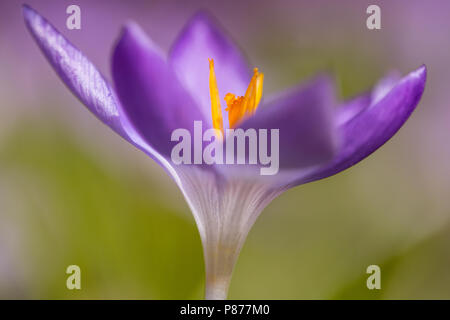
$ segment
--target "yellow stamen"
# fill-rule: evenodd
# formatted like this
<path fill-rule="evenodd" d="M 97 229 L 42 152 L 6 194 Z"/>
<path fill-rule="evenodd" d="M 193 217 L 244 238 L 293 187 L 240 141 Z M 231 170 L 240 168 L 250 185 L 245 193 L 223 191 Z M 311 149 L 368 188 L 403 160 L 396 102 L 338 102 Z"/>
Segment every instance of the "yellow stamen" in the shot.
<path fill-rule="evenodd" d="M 209 71 L 210 69 L 209 78 L 209 83 L 211 103 L 211 108 L 213 127 L 218 130 L 219 130 L 223 133 L 223 120 L 221 107 L 220 102 L 220 98 L 217 83 L 214 67 L 214 63 L 213 59 L 209 59 Z"/>
<path fill-rule="evenodd" d="M 257 107 L 258 106 L 261 99 L 262 98 L 263 88 L 264 75 L 263 73 L 259 73 L 256 80 L 256 89 L 255 111 Z"/>
<path fill-rule="evenodd" d="M 253 115 L 256 111 L 262 96 L 264 75 L 263 73 L 259 73 L 257 68 L 254 68 L 254 72 L 244 96 L 237 96 L 232 93 L 227 93 L 224 98 L 227 105 L 226 111 L 228 111 L 229 124 L 230 128 L 233 128 L 246 117 Z M 211 101 L 213 125 L 215 129 L 219 129 L 223 132 L 223 123 L 216 78 L 214 70 L 214 60 L 209 59 L 210 72 L 209 81 Z"/>

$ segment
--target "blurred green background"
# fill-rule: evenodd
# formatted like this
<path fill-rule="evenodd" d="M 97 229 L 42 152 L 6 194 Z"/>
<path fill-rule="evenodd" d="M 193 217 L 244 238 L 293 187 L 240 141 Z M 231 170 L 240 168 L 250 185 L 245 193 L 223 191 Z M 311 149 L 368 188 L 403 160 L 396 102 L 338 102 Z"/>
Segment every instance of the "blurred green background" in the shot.
<path fill-rule="evenodd" d="M 450 299 L 450 147 L 448 138 L 450 65 L 448 59 L 450 22 L 448 16 L 449 1 L 320 1 L 228 1 L 28 1 L 31 5 L 50 20 L 89 57 L 108 77 L 110 51 L 122 24 L 131 19 L 135 19 L 160 46 L 167 50 L 184 23 L 198 9 L 207 7 L 233 36 L 247 54 L 251 62 L 265 73 L 265 94 L 270 94 L 301 81 L 318 72 L 329 72 L 335 77 L 338 95 L 344 99 L 369 89 L 381 76 L 393 69 L 406 73 L 425 63 L 429 73 L 426 91 L 418 109 L 400 132 L 386 145 L 360 164 L 337 176 L 290 190 L 267 207 L 251 231 L 236 266 L 230 289 L 229 299 Z M 90 114 L 61 84 L 27 33 L 22 21 L 20 0 L 1 3 L 0 94 L 2 98 L 0 110 L 0 298 L 67 299 L 203 299 L 204 269 L 200 238 L 189 209 L 176 185 L 152 160 L 119 138 Z M 82 10 L 82 31 L 65 30 L 65 8 L 70 4 L 79 4 Z M 382 31 L 369 31 L 365 26 L 367 5 L 380 4 L 382 11 Z M 67 291 L 65 269 L 70 264 L 80 265 L 82 273 L 82 290 Z M 366 267 L 372 264 L 381 266 L 382 289 L 369 291 L 366 286 Z"/>

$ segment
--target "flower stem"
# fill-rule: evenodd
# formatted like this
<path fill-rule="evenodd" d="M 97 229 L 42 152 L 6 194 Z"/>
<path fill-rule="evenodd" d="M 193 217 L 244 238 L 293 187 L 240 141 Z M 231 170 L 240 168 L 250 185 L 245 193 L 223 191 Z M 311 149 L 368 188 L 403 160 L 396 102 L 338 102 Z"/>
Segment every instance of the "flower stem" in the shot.
<path fill-rule="evenodd" d="M 238 241 L 239 237 L 233 237 L 235 241 L 231 240 L 230 234 L 235 234 L 232 232 L 219 237 L 214 236 L 209 238 L 206 247 L 204 248 L 205 264 L 206 277 L 205 290 L 205 299 L 210 300 L 223 300 L 227 299 L 228 291 L 234 267 L 238 257 L 243 241 Z"/>
<path fill-rule="evenodd" d="M 229 286 L 231 277 L 227 279 L 219 279 L 209 280 L 207 279 L 205 290 L 205 299 L 208 300 L 223 300 L 227 299 L 228 291 Z"/>

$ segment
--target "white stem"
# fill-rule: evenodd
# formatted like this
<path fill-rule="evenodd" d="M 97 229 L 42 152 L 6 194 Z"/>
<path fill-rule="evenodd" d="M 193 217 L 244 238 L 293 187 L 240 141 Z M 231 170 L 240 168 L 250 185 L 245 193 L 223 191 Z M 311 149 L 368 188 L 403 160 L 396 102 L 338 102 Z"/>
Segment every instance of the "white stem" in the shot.
<path fill-rule="evenodd" d="M 217 232 L 209 233 L 209 237 L 204 243 L 205 273 L 206 271 L 205 295 L 205 299 L 212 300 L 223 300 L 227 298 L 228 291 L 234 267 L 243 243 L 240 239 L 239 235 L 232 231 L 231 233 Z M 243 241 L 246 237 L 246 233 L 242 239 Z"/>
<path fill-rule="evenodd" d="M 205 299 L 208 300 L 223 300 L 227 299 L 229 285 L 230 283 L 231 277 L 227 279 L 221 279 L 207 280 L 205 288 Z"/>
<path fill-rule="evenodd" d="M 185 171 L 181 171 L 183 184 L 182 189 L 196 221 L 202 241 L 204 254 L 206 278 L 205 289 L 205 298 L 217 300 L 226 299 L 233 270 L 241 249 L 250 230 L 256 219 L 265 206 L 283 190 L 271 188 L 267 183 L 243 178 L 225 179 L 212 172 L 190 169 Z"/>

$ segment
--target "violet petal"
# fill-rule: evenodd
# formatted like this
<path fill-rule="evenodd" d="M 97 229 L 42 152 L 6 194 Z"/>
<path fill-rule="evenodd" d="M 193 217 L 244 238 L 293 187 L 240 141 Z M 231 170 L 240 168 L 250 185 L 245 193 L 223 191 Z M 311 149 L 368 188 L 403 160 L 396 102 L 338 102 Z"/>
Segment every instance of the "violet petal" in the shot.
<path fill-rule="evenodd" d="M 226 34 L 209 15 L 204 12 L 199 12 L 190 20 L 182 31 L 172 47 L 169 57 L 171 63 L 180 80 L 192 96 L 202 109 L 202 113 L 207 120 L 211 123 L 211 103 L 209 91 L 209 66 L 208 59 L 211 58 L 215 60 L 215 68 L 218 84 L 219 92 L 221 99 L 229 92 L 243 96 L 251 78 L 250 68 L 246 60 L 239 49 Z M 228 121 L 227 114 L 224 110 L 226 105 L 222 99 L 222 108 L 225 128 L 228 126 Z"/>
<path fill-rule="evenodd" d="M 246 129 L 250 128 L 261 129 L 279 129 L 279 157 L 280 169 L 296 169 L 321 164 L 331 160 L 335 154 L 337 146 L 336 134 L 333 116 L 334 94 L 332 81 L 327 76 L 319 76 L 306 85 L 292 90 L 257 110 L 254 116 L 243 122 L 239 127 Z"/>
<path fill-rule="evenodd" d="M 301 184 L 325 178 L 338 173 L 354 165 L 371 154 L 389 140 L 401 127 L 415 109 L 419 102 L 425 88 L 426 76 L 426 67 L 423 66 L 410 73 L 402 79 L 382 98 L 376 103 L 354 117 L 349 121 L 345 122 L 339 127 L 339 131 L 342 138 L 342 145 L 339 153 L 332 162 L 315 170 L 297 181 L 293 184 Z"/>
<path fill-rule="evenodd" d="M 171 137 L 173 130 L 180 128 L 193 130 L 194 121 L 204 121 L 198 108 L 189 95 L 184 89 L 158 49 L 136 24 L 129 24 L 124 30 L 115 48 L 112 62 L 113 76 L 117 92 L 124 107 L 124 113 L 141 136 L 160 153 L 166 156 L 170 154 L 172 148 Z"/>

